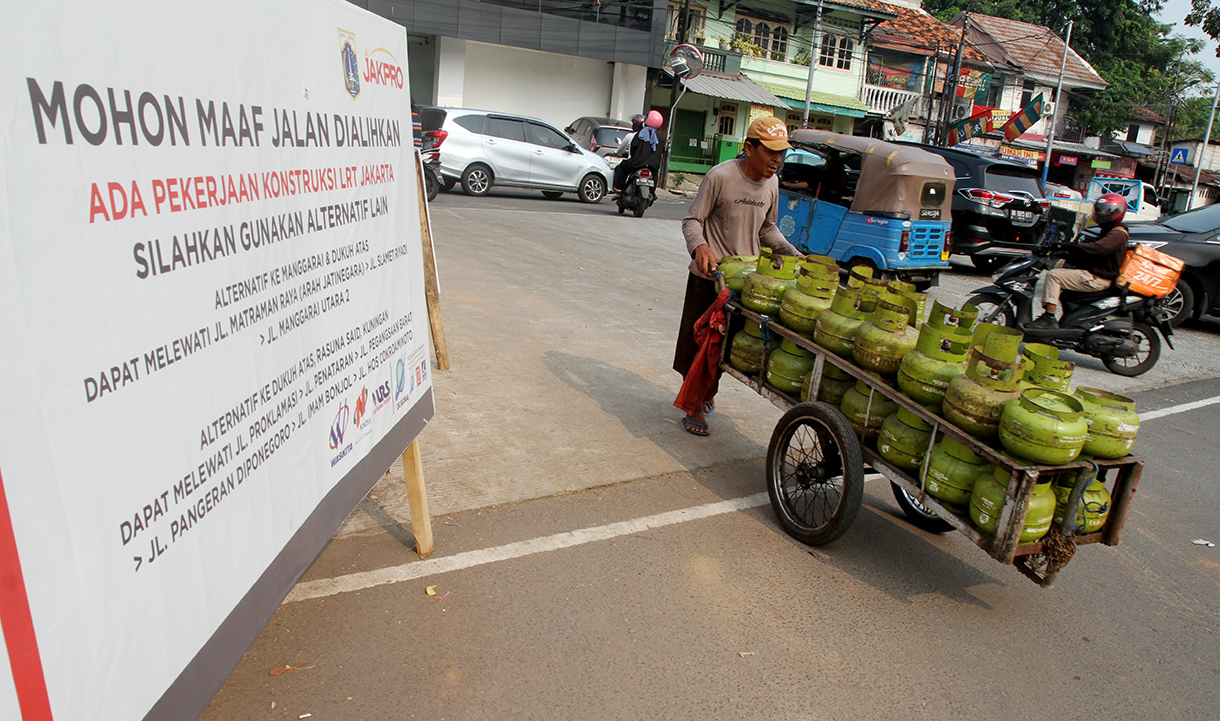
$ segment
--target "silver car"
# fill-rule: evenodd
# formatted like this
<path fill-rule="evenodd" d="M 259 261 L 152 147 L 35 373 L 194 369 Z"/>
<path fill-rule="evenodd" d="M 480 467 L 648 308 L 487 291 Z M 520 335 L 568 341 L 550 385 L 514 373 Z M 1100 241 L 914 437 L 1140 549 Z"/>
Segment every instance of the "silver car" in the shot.
<path fill-rule="evenodd" d="M 602 200 L 613 179 L 612 170 L 603 158 L 578 146 L 569 136 L 539 119 L 489 111 L 443 108 L 445 115 L 441 128 L 447 133 L 440 147 L 441 174 L 446 188 L 460 182 L 465 192 L 473 196 L 484 196 L 494 186 L 540 189 L 547 198 L 556 199 L 566 192 L 575 192 L 582 202 L 596 203 Z"/>

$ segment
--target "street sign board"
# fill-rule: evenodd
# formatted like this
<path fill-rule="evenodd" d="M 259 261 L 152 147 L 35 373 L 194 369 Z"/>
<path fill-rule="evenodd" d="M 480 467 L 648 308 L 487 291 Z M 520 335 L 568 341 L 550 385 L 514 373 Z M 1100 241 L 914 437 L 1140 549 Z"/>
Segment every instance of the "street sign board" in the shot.
<path fill-rule="evenodd" d="M 1184 165 L 1188 164 L 1188 149 L 1184 147 L 1172 148 L 1169 162 L 1170 164 L 1179 165 Z"/>
<path fill-rule="evenodd" d="M 351 511 L 426 424 L 433 411 L 419 205 L 412 142 L 406 35 L 402 26 L 337 0 L 213 0 L 187 12 L 158 0 L 4 3 L 0 24 L 16 29 L 0 62 L 0 308 L 0 532 L 0 719 L 196 719 L 282 600 Z"/>

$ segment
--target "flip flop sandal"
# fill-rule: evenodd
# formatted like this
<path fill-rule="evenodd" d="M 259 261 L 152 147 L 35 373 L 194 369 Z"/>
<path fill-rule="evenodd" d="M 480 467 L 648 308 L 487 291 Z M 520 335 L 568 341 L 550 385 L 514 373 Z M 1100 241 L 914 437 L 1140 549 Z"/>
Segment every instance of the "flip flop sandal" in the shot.
<path fill-rule="evenodd" d="M 684 427 L 686 431 L 692 434 L 705 437 L 709 435 L 709 432 L 706 423 L 698 423 L 685 418 L 682 421 Z"/>
<path fill-rule="evenodd" d="M 708 401 L 703 404 L 703 411 L 706 415 L 714 412 L 716 407 L 714 401 Z"/>

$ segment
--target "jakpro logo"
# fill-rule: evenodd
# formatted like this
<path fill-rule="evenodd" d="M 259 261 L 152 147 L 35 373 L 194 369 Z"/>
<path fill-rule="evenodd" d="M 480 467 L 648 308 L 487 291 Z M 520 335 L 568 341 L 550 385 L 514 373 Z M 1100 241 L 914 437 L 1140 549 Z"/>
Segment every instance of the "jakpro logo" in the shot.
<path fill-rule="evenodd" d="M 330 448 L 333 450 L 339 448 L 342 443 L 347 424 L 349 413 L 349 407 L 345 400 L 337 413 L 330 430 Z"/>
<path fill-rule="evenodd" d="M 359 427 L 366 414 L 366 407 L 368 395 L 367 387 L 363 387 L 356 401 L 356 406 L 355 413 L 353 417 L 353 425 Z"/>
<path fill-rule="evenodd" d="M 355 50 L 355 37 L 353 33 L 338 28 L 341 50 L 341 58 L 345 89 L 354 100 L 360 93 L 360 76 L 357 56 Z"/>
<path fill-rule="evenodd" d="M 404 393 L 406 380 L 405 365 L 404 361 L 401 358 L 396 361 L 396 384 L 395 399 L 399 398 Z"/>
<path fill-rule="evenodd" d="M 364 82 L 403 89 L 403 72 L 396 59 L 389 51 L 383 48 L 378 48 L 370 53 L 365 53 L 365 69 L 363 77 Z M 390 62 L 377 57 L 378 53 L 382 53 Z"/>

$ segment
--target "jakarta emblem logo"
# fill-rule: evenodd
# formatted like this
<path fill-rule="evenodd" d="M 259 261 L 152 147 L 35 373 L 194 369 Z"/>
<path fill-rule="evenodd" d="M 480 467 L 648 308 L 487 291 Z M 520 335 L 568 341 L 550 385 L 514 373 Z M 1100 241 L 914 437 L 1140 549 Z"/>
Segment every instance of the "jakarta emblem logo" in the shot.
<path fill-rule="evenodd" d="M 355 50 L 355 38 L 353 33 L 338 29 L 341 48 L 341 56 L 345 87 L 350 96 L 354 99 L 360 94 L 360 74 L 357 56 Z"/>

